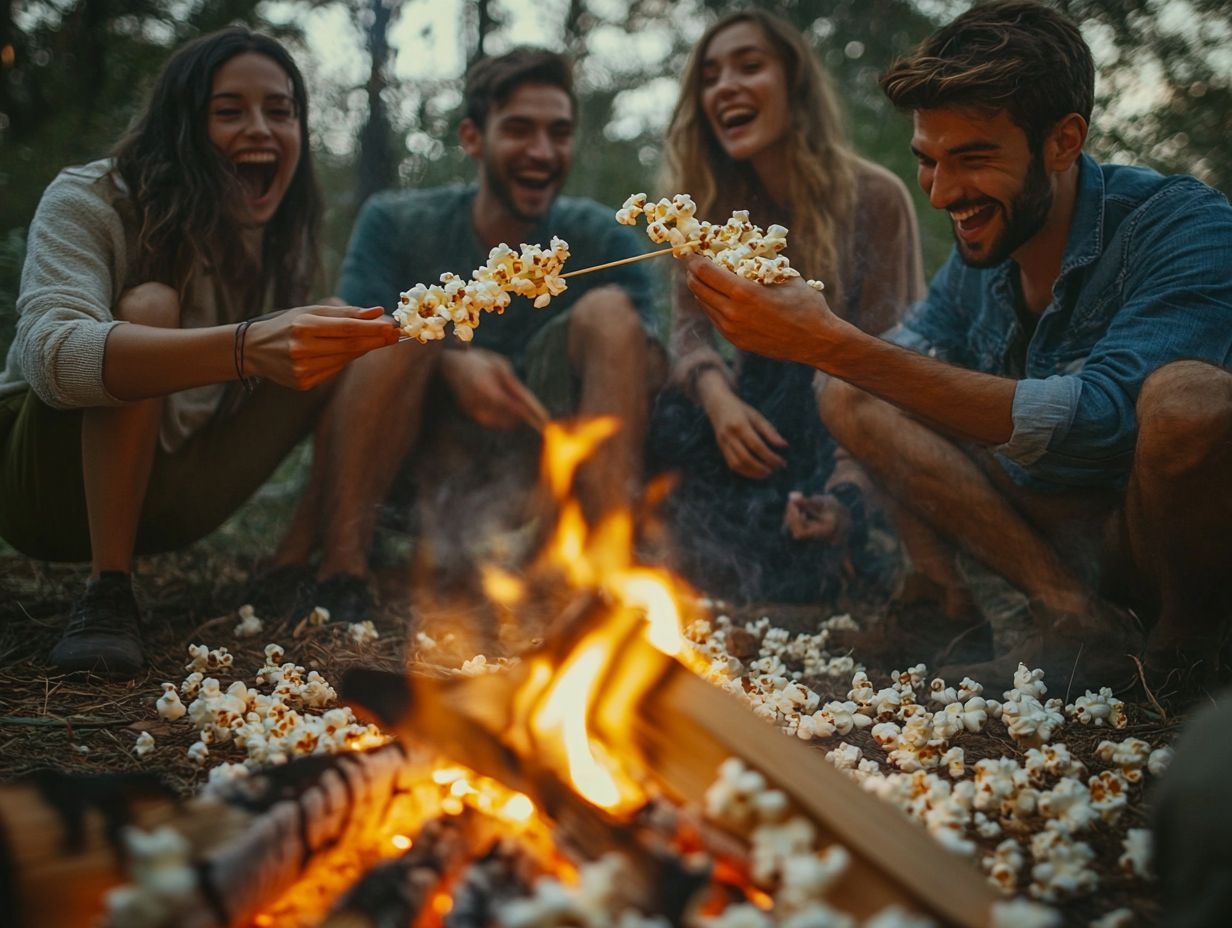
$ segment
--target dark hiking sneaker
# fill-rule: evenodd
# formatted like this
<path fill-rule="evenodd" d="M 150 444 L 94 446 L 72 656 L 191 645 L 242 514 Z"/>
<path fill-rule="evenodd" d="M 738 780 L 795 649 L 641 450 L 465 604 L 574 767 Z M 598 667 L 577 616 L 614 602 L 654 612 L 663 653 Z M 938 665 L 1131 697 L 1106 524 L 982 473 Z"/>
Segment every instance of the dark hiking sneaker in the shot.
<path fill-rule="evenodd" d="M 255 614 L 263 620 L 276 621 L 301 617 L 296 614 L 313 589 L 313 570 L 309 565 L 291 564 L 272 567 L 255 573 L 243 594 L 243 602 L 252 606 Z"/>
<path fill-rule="evenodd" d="M 73 605 L 68 623 L 60 639 L 50 653 L 50 663 L 63 671 L 89 671 L 116 679 L 129 679 L 136 675 L 145 663 L 140 631 L 140 612 L 133 594 L 130 574 L 110 570 L 88 582 L 85 590 Z"/>

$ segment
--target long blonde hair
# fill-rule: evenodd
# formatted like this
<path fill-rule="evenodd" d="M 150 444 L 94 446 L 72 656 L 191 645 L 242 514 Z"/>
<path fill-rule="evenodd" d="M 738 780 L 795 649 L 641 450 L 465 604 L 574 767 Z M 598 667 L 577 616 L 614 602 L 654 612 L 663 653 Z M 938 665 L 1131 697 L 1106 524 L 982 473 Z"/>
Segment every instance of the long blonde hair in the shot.
<path fill-rule="evenodd" d="M 789 212 L 789 257 L 803 276 L 824 279 L 832 306 L 841 314 L 845 308 L 841 278 L 855 198 L 854 155 L 846 141 L 840 109 L 828 77 L 798 30 L 785 20 L 761 10 L 753 9 L 727 15 L 709 27 L 692 51 L 684 73 L 680 96 L 668 128 L 662 186 L 670 192 L 688 192 L 697 201 L 699 218 L 722 222 L 733 210 L 746 208 L 767 194 L 750 164 L 731 160 L 715 136 L 701 106 L 703 56 L 717 33 L 738 22 L 752 22 L 762 30 L 783 68 L 791 117 L 786 137 L 787 155 L 785 161 L 787 202 L 777 205 Z"/>

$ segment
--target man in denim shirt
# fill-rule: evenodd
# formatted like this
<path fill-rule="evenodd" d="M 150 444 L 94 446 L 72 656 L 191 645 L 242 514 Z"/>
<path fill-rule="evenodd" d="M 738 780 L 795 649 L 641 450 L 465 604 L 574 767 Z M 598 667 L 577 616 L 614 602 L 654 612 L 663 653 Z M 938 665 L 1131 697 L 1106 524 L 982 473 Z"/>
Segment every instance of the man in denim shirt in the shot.
<path fill-rule="evenodd" d="M 881 84 L 893 103 L 912 112 L 919 181 L 935 207 L 949 212 L 957 246 L 927 295 L 886 342 L 872 339 L 836 317 L 803 286 L 757 288 L 700 259 L 689 258 L 690 286 L 728 337 L 743 349 L 811 363 L 832 377 L 819 402 L 827 425 L 892 500 L 917 568 L 946 586 L 958 582 L 952 555 L 956 548 L 1009 580 L 1030 602 L 1030 632 L 990 663 L 943 670 L 1003 679 L 1021 660 L 1077 685 L 1125 683 L 1144 640 L 1126 607 L 1151 623 L 1145 654 L 1148 670 L 1212 671 L 1230 611 L 1226 573 L 1232 533 L 1232 219 L 1224 196 L 1189 177 L 1165 178 L 1149 170 L 1098 164 L 1082 153 L 1092 107 L 1094 71 L 1089 50 L 1071 21 L 1033 0 L 1005 0 L 972 8 L 889 69 Z"/>

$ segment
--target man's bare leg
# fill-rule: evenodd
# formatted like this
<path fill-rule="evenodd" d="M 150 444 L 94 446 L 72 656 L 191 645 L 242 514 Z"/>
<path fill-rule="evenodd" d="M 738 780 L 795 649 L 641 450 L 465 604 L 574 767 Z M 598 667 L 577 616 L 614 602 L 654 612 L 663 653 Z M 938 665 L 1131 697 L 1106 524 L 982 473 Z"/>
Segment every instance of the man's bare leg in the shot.
<path fill-rule="evenodd" d="M 304 563 L 319 540 L 322 556 L 317 575 L 323 580 L 338 575 L 366 576 L 368 554 L 379 506 L 391 485 L 399 467 L 418 438 L 427 386 L 436 364 L 440 346 L 405 343 L 373 352 L 353 362 L 340 378 L 316 432 L 313 465 L 304 494 L 275 563 Z"/>
<path fill-rule="evenodd" d="M 1126 503 L 1126 526 L 1134 562 L 1150 581 L 1158 596 L 1161 611 L 1148 641 L 1147 661 L 1161 671 L 1215 655 L 1232 619 L 1232 595 L 1227 576 L 1232 540 L 1232 372 L 1197 361 L 1182 361 L 1160 368 L 1145 381 L 1137 405 L 1139 435 Z"/>
<path fill-rule="evenodd" d="M 644 442 L 648 425 L 652 393 L 663 379 L 662 363 L 656 364 L 652 345 L 631 301 L 619 288 L 607 287 L 590 292 L 570 309 L 568 340 L 569 359 L 582 384 L 578 414 L 585 416 L 613 415 L 621 421 L 621 429 L 578 472 L 579 496 L 592 518 L 631 504 L 640 488 Z"/>
<path fill-rule="evenodd" d="M 948 542 L 967 550 L 1043 606 L 1045 614 L 1080 615 L 1088 608 L 1091 594 L 1046 540 L 994 486 L 977 464 L 955 444 L 891 405 L 837 380 L 828 385 L 821 399 L 822 418 L 832 433 L 869 471 L 890 496 Z"/>
<path fill-rule="evenodd" d="M 894 503 L 889 508 L 890 515 L 910 558 L 912 570 L 927 583 L 933 585 L 937 591 L 937 598 L 945 614 L 952 619 L 959 619 L 972 615 L 975 607 L 956 564 L 956 552 L 954 546 L 940 537 L 934 529 L 907 507 Z"/>

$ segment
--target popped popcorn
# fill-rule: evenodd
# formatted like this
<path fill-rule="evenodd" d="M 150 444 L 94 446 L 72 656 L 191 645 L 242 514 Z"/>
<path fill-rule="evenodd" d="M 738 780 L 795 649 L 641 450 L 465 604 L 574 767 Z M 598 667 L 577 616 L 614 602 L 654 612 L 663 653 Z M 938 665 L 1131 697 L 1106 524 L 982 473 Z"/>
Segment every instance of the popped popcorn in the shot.
<path fill-rule="evenodd" d="M 371 620 L 365 620 L 358 623 L 350 623 L 348 626 L 348 634 L 354 643 L 361 646 L 371 643 L 379 638 L 379 633 Z"/>
<path fill-rule="evenodd" d="M 149 731 L 142 731 L 138 736 L 134 745 L 134 753 L 139 757 L 143 757 L 154 750 L 155 746 L 155 740 Z"/>
<path fill-rule="evenodd" d="M 1117 861 L 1124 872 L 1148 880 L 1153 876 L 1152 867 L 1153 841 L 1151 830 L 1142 828 L 1131 828 L 1127 832 L 1122 845 L 1124 850 Z"/>
<path fill-rule="evenodd" d="M 1102 687 L 1097 694 L 1089 690 L 1082 696 L 1078 697 L 1072 705 L 1066 707 L 1066 713 L 1084 724 L 1098 726 L 1107 726 L 1118 729 L 1124 728 L 1128 722 L 1123 701 L 1114 697 L 1110 688 Z"/>
<path fill-rule="evenodd" d="M 156 708 L 159 716 L 163 719 L 169 721 L 174 721 L 184 716 L 187 710 L 180 699 L 176 686 L 171 683 L 162 683 L 163 695 L 156 701 Z"/>
<path fill-rule="evenodd" d="M 635 225 L 639 216 L 646 217 L 646 235 L 656 243 L 670 245 L 674 256 L 679 257 L 689 253 L 700 254 L 741 277 L 764 284 L 779 284 L 800 276 L 781 252 L 786 248 L 788 229 L 774 223 L 765 230 L 750 222 L 748 210 L 738 210 L 721 226 L 695 218 L 696 204 L 687 193 L 650 203 L 645 193 L 630 195 L 616 214 L 617 221 L 625 225 Z M 819 291 L 825 289 L 821 281 L 808 280 L 806 284 Z"/>
<path fill-rule="evenodd" d="M 263 621 L 256 616 L 254 608 L 249 604 L 241 605 L 238 611 L 239 622 L 234 629 L 234 633 L 237 638 L 256 637 L 263 629 Z"/>
<path fill-rule="evenodd" d="M 153 928 L 179 922 L 179 917 L 196 900 L 196 880 L 189 856 L 190 849 L 187 840 L 172 829 L 164 827 L 148 833 L 130 826 L 123 829 L 122 834 L 127 851 L 128 869 L 132 882 L 107 891 L 104 898 L 108 924 L 123 925 L 127 928 Z"/>
<path fill-rule="evenodd" d="M 464 342 L 471 341 L 482 312 L 502 313 L 511 301 L 510 293 L 531 298 L 536 309 L 546 308 L 552 297 L 564 292 L 568 285 L 561 277 L 561 270 L 569 255 L 568 242 L 554 236 L 547 250 L 535 244 L 522 244 L 518 253 L 503 243 L 491 249 L 487 263 L 473 272 L 472 279 L 465 282 L 458 276 L 448 272 L 441 275 L 439 285 L 426 286 L 420 283 L 400 294 L 398 307 L 393 314 L 404 334 L 423 343 L 444 338 L 446 325 L 452 324 L 455 337 Z"/>

